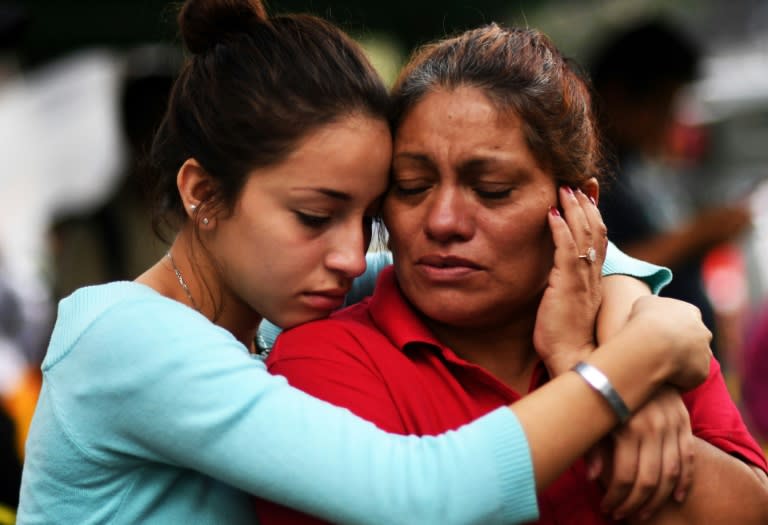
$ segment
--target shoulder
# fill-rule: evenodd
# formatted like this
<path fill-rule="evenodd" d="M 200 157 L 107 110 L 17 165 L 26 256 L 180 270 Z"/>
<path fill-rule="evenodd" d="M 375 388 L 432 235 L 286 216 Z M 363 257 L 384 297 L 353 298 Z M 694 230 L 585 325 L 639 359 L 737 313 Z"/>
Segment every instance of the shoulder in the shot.
<path fill-rule="evenodd" d="M 43 371 L 51 371 L 61 363 L 74 361 L 71 367 L 85 367 L 89 370 L 100 370 L 104 373 L 121 374 L 127 370 L 146 369 L 162 363 L 166 366 L 206 356 L 215 357 L 214 348 L 220 352 L 227 348 L 243 353 L 248 352 L 228 331 L 212 323 L 199 313 L 140 284 L 129 282 L 119 283 L 83 288 L 62 301 L 59 306 L 58 317 L 43 366 Z"/>
<path fill-rule="evenodd" d="M 360 355 L 365 354 L 376 345 L 372 344 L 383 337 L 371 319 L 368 308 L 368 300 L 336 312 L 332 318 L 310 322 L 282 332 L 277 339 L 275 346 L 267 361 L 269 366 L 284 361 L 294 359 L 310 359 L 327 358 L 333 353 L 337 353 Z"/>
<path fill-rule="evenodd" d="M 732 399 L 726 384 L 718 361 L 713 357 L 711 361 L 710 372 L 707 380 L 696 388 L 683 394 L 683 399 L 690 414 L 691 424 L 694 435 L 730 454 L 738 456 L 759 467 L 764 470 L 768 468 L 761 448 L 749 432 L 738 408 Z"/>

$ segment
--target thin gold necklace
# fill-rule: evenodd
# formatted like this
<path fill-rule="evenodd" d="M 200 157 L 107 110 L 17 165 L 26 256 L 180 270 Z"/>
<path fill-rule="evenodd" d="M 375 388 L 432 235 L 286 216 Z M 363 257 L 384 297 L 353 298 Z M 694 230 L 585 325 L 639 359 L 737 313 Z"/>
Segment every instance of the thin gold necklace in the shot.
<path fill-rule="evenodd" d="M 200 311 L 183 276 L 181 272 L 178 268 L 169 249 L 165 255 L 170 261 L 174 272 L 180 285 L 184 291 L 192 306 L 195 310 Z"/>

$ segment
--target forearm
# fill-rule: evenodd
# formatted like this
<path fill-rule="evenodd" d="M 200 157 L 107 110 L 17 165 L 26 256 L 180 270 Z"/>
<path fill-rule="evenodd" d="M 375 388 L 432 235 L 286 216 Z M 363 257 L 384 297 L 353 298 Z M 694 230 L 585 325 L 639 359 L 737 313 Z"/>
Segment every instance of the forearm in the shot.
<path fill-rule="evenodd" d="M 768 484 L 764 472 L 726 453 L 701 439 L 696 438 L 695 449 L 695 466 L 693 483 L 685 501 L 680 504 L 671 499 L 650 521 L 628 520 L 630 524 L 651 523 L 655 525 L 678 525 L 689 524 L 728 525 L 737 523 L 741 525 L 755 525 L 768 523 Z"/>
<path fill-rule="evenodd" d="M 512 406 L 519 419 L 528 438 L 533 462 L 537 488 L 541 489 L 547 486 L 569 466 L 617 424 L 616 416 L 606 401 L 575 373 L 565 373 L 523 398 Z M 668 364 L 663 354 L 645 346 L 645 340 L 637 330 L 624 330 L 590 355 L 586 360 L 605 373 L 630 409 L 634 412 L 665 381 Z"/>
<path fill-rule="evenodd" d="M 602 283 L 603 293 L 603 298 L 595 325 L 595 334 L 598 345 L 604 343 L 621 330 L 626 324 L 629 318 L 632 306 L 639 297 L 650 295 L 651 291 L 646 283 L 634 277 L 623 275 L 611 275 L 603 277 Z M 581 348 L 565 355 L 560 354 L 545 363 L 549 372 L 553 376 L 558 376 L 568 371 L 578 362 L 586 359 L 594 348 Z"/>
<path fill-rule="evenodd" d="M 638 279 L 622 275 L 605 276 L 602 281 L 603 299 L 596 321 L 595 333 L 597 342 L 601 344 L 617 333 L 628 321 L 633 304 L 639 297 L 650 295 L 651 291 L 648 284 Z"/>

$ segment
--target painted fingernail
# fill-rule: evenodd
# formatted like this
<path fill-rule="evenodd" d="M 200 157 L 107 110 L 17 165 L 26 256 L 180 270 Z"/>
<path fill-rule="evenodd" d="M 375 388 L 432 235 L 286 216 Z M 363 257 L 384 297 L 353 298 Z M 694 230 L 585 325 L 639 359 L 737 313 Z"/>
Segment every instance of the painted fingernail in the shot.
<path fill-rule="evenodd" d="M 560 216 L 560 212 L 559 211 L 556 207 L 552 206 L 550 206 L 550 214 L 554 216 Z"/>
<path fill-rule="evenodd" d="M 678 503 L 682 503 L 685 499 L 686 495 L 686 491 L 682 490 L 675 492 L 675 499 Z"/>
<path fill-rule="evenodd" d="M 570 195 L 573 195 L 574 193 L 574 192 L 573 188 L 569 187 L 570 186 L 565 186 L 565 188 L 566 192 Z"/>
<path fill-rule="evenodd" d="M 589 199 L 592 204 L 596 206 L 597 204 L 596 205 L 596 200 L 593 198 L 595 197 L 589 196 Z"/>

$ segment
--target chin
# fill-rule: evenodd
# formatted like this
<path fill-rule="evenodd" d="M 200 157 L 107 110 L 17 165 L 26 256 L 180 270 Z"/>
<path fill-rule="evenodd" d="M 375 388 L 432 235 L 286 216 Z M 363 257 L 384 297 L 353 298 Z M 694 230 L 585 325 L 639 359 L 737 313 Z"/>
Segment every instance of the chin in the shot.
<path fill-rule="evenodd" d="M 271 321 L 284 330 L 287 330 L 306 323 L 318 320 L 327 319 L 330 314 L 313 311 L 314 312 L 301 314 L 282 319 L 279 322 Z"/>
<path fill-rule="evenodd" d="M 446 304 L 436 300 L 432 308 L 420 309 L 421 314 L 429 320 L 438 323 L 449 326 L 467 328 L 473 328 L 481 326 L 487 321 L 487 312 L 481 312 L 462 307 L 456 309 L 441 307 L 440 306 Z"/>

